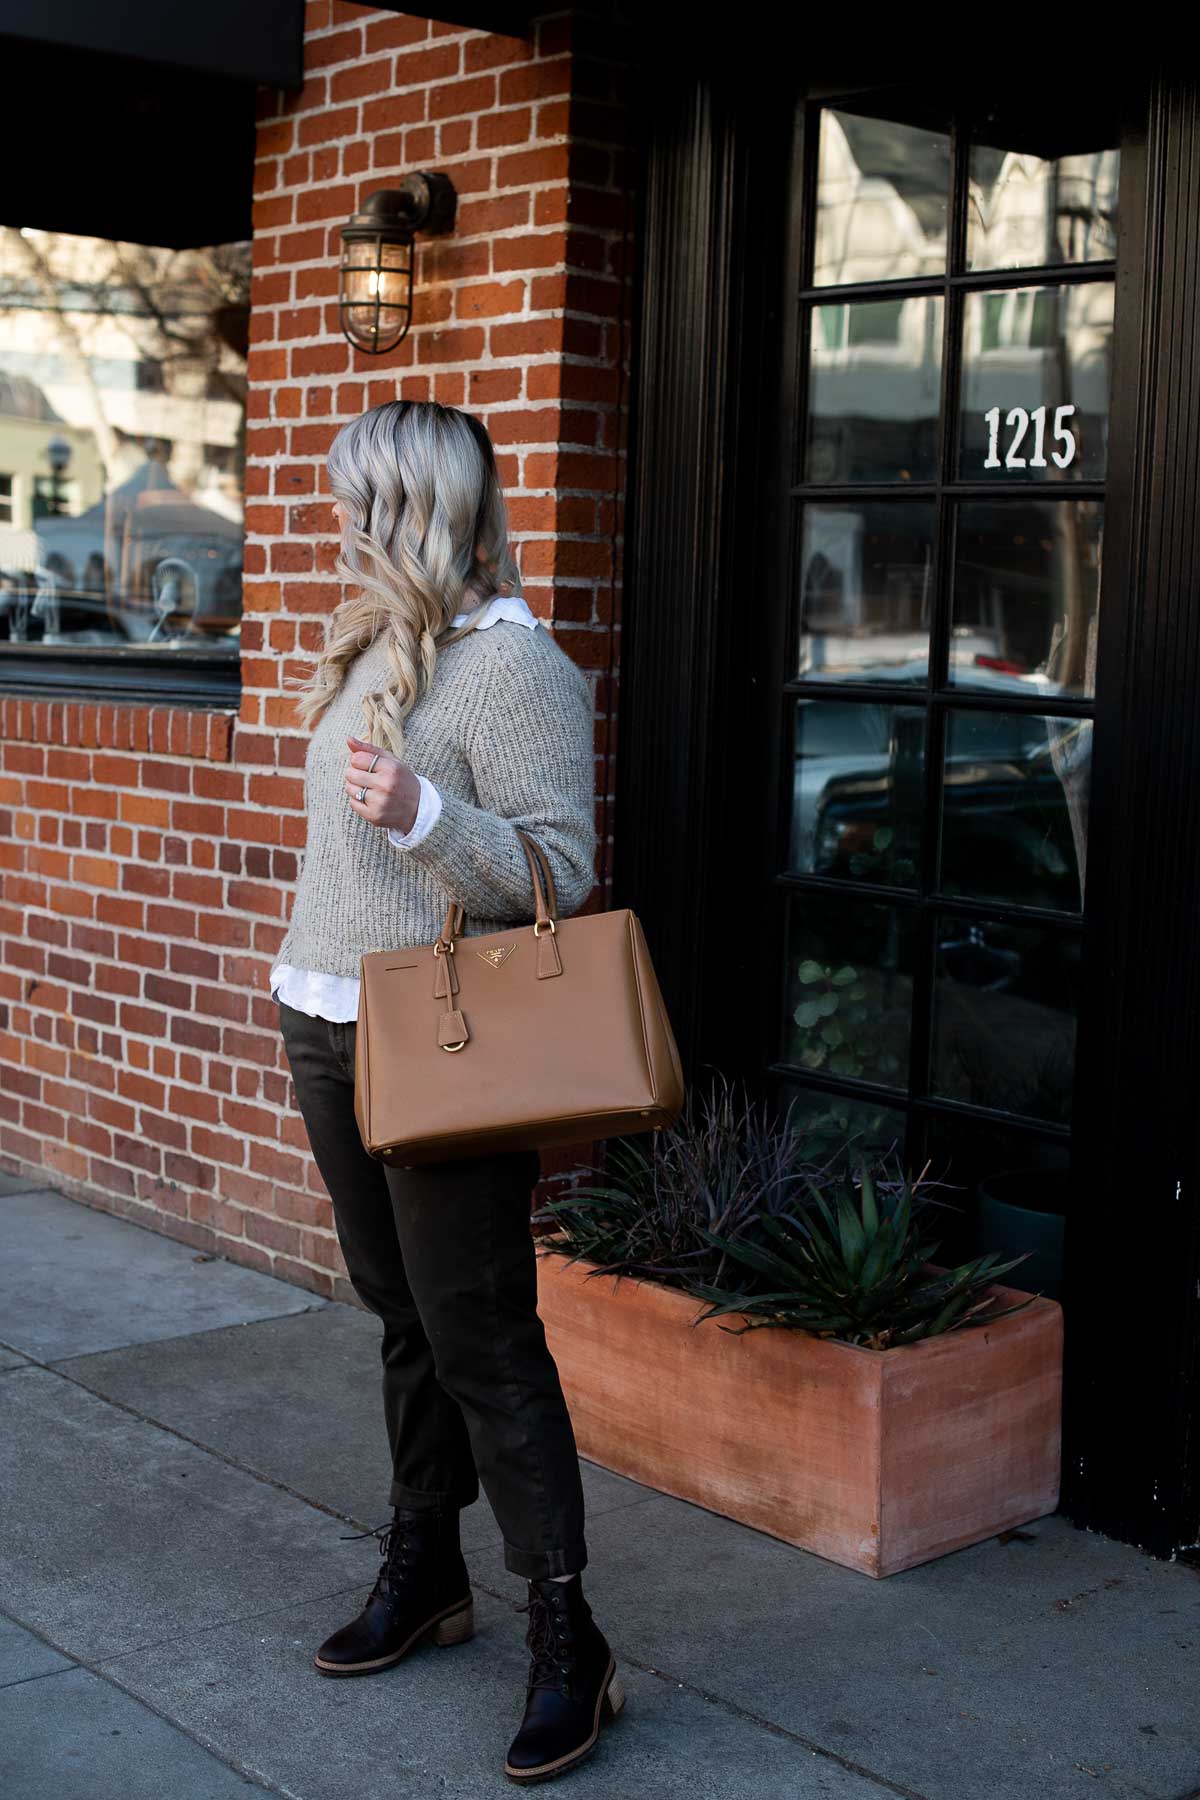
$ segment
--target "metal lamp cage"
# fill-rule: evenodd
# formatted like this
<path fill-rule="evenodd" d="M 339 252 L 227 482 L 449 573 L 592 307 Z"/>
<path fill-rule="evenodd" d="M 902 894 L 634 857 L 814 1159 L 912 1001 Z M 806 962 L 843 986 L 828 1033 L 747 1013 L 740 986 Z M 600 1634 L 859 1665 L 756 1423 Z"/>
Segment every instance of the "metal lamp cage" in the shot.
<path fill-rule="evenodd" d="M 369 354 L 380 354 L 400 343 L 411 325 L 416 231 L 439 233 L 451 229 L 456 205 L 455 189 L 447 176 L 433 172 L 421 172 L 407 176 L 400 188 L 378 190 L 365 198 L 363 208 L 341 228 L 342 250 L 339 274 L 339 324 L 350 344 Z"/>

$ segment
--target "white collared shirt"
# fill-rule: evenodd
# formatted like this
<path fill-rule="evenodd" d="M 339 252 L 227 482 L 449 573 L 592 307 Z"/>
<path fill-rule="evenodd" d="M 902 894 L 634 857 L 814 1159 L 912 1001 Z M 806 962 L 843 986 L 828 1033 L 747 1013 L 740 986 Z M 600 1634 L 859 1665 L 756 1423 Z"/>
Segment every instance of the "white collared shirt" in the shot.
<path fill-rule="evenodd" d="M 360 980 L 356 977 L 341 977 L 322 971 L 298 968 L 281 962 L 273 967 L 269 976 L 271 997 L 312 1016 L 343 1022 L 357 1019 Z M 435 825 L 442 811 L 442 799 L 436 787 L 423 776 L 418 776 L 420 795 L 417 813 L 412 827 L 406 835 L 389 828 L 387 834 L 389 842 L 400 852 L 419 843 Z M 503 619 L 535 629 L 539 622 L 521 595 L 495 596 L 474 629 L 483 630 Z M 464 623 L 472 614 L 460 611 L 451 622 L 454 628 Z"/>

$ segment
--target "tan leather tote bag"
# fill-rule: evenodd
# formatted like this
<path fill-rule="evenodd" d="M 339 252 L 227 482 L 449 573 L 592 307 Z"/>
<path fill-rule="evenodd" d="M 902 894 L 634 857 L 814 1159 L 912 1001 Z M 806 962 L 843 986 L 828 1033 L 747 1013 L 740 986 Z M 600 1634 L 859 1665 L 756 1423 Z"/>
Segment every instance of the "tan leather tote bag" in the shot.
<path fill-rule="evenodd" d="M 356 1036 L 355 1115 L 365 1149 L 384 1163 L 409 1166 L 500 1151 L 550 1147 L 661 1128 L 677 1119 L 685 1097 L 678 1051 L 640 923 L 628 908 L 559 920 L 551 867 L 536 840 L 519 830 L 532 873 L 536 917 L 532 924 L 479 936 L 462 936 L 463 908 L 452 900 L 440 935 L 433 945 L 363 955 Z"/>

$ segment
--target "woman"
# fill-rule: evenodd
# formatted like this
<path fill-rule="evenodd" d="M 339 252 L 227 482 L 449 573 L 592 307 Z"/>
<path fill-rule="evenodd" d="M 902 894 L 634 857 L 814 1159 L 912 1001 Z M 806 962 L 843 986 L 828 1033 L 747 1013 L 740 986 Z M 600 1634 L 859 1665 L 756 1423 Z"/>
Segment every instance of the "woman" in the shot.
<path fill-rule="evenodd" d="M 364 1150 L 353 1109 L 358 970 L 363 953 L 434 942 L 452 897 L 464 907 L 468 936 L 533 917 L 534 895 L 519 825 L 546 850 L 563 914 L 577 910 L 592 889 L 594 849 L 592 708 L 588 681 L 519 598 L 492 446 L 483 425 L 466 413 L 433 403 L 387 402 L 344 425 L 329 450 L 328 473 L 342 535 L 337 571 L 356 591 L 334 610 L 314 672 L 298 691 L 297 715 L 313 729 L 305 764 L 307 839 L 291 920 L 270 979 L 297 1098 L 355 1292 L 382 1321 L 383 1399 L 392 1463 L 391 1524 L 381 1528 L 382 1569 L 363 1610 L 319 1646 L 314 1665 L 325 1676 L 365 1675 L 392 1666 L 422 1640 L 455 1645 L 474 1634 L 471 1591 L 459 1541 L 459 1512 L 484 1490 L 503 1533 L 505 1566 L 528 1580 L 530 1670 L 524 1715 L 503 1767 L 515 1781 L 558 1775 L 587 1755 L 623 1700 L 611 1653 L 583 1595 L 584 1505 L 573 1429 L 536 1306 L 536 1268 L 528 1205 L 541 1168 L 535 1151 L 472 1157 L 411 1169 L 382 1164 Z"/>

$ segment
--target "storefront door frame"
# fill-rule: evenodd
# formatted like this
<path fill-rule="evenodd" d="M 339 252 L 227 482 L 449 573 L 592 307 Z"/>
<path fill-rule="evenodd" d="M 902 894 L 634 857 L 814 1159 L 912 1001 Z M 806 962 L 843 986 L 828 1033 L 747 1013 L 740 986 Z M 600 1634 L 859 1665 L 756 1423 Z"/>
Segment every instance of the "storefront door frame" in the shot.
<path fill-rule="evenodd" d="M 1063 1507 L 1079 1522 L 1168 1555 L 1200 1540 L 1200 856 L 1192 792 L 1200 775 L 1200 334 L 1194 271 L 1200 263 L 1200 103 L 1196 84 L 1160 70 L 1139 87 L 1125 71 L 1131 118 L 1124 138 L 1111 443 L 1090 844 L 1087 1001 L 1080 1024 L 1075 1115 L 1076 1170 L 1064 1292 L 1068 1348 Z M 769 682 L 779 663 L 780 607 L 766 601 L 781 573 L 777 484 L 789 375 L 781 352 L 787 252 L 778 224 L 800 201 L 789 176 L 791 98 L 733 70 L 666 74 L 660 66 L 644 74 L 640 290 L 622 677 L 615 898 L 644 917 L 692 1081 L 714 1068 L 759 1081 L 770 997 L 768 880 L 776 813 L 769 771 L 780 766 Z"/>

